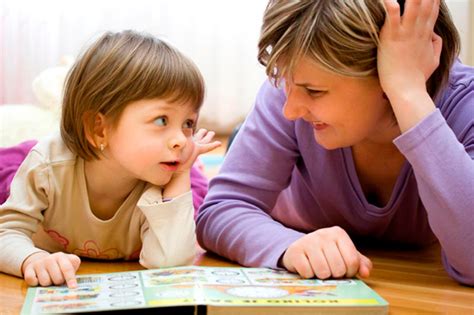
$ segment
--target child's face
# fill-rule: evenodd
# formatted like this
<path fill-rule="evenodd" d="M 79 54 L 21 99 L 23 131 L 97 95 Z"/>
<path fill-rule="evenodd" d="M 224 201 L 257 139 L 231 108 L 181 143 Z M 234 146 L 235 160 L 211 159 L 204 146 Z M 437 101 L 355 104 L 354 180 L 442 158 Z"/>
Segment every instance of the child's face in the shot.
<path fill-rule="evenodd" d="M 331 73 L 310 60 L 303 58 L 295 67 L 291 78 L 285 79 L 287 100 L 283 112 L 287 119 L 294 120 L 301 118 L 312 124 L 315 138 L 318 143 L 328 149 L 332 149 L 355 145 L 365 141 L 385 142 L 390 141 L 399 133 L 399 129 L 395 122 L 390 104 L 384 96 L 377 77 L 350 77 Z"/>
<path fill-rule="evenodd" d="M 198 114 L 192 106 L 187 104 L 173 104 L 161 99 L 143 100 L 130 103 L 124 110 L 116 127 L 110 130 L 108 135 L 107 158 L 113 164 L 113 168 L 122 179 L 137 179 L 151 183 L 155 185 L 162 186 L 168 183 L 180 162 L 187 160 L 194 144 L 192 140 L 193 130 Z"/>

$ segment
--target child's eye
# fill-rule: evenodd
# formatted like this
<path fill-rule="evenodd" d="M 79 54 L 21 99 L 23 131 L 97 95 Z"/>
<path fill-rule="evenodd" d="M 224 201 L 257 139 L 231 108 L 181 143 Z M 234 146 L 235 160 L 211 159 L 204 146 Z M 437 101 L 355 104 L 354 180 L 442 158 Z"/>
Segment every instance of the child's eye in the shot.
<path fill-rule="evenodd" d="M 194 129 L 195 126 L 195 122 L 192 120 L 188 120 L 183 124 L 183 128 L 190 129 Z"/>
<path fill-rule="evenodd" d="M 159 126 L 166 126 L 168 122 L 168 121 L 167 117 L 163 116 L 161 117 L 159 117 L 154 120 L 154 124 L 158 125 Z"/>

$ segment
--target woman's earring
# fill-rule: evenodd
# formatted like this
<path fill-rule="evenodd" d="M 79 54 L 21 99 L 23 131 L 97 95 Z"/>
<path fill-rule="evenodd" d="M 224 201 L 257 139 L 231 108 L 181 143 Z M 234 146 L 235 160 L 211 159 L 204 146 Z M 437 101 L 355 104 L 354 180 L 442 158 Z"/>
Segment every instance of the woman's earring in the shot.
<path fill-rule="evenodd" d="M 100 151 L 104 151 L 105 147 L 105 146 L 102 142 L 100 145 Z"/>

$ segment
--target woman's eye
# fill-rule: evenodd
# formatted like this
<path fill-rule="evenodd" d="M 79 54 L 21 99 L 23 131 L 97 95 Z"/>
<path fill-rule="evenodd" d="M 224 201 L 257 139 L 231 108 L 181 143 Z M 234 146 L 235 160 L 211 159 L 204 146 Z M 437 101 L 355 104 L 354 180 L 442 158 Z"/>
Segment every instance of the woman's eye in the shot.
<path fill-rule="evenodd" d="M 162 116 L 164 117 L 159 117 L 154 120 L 154 124 L 156 124 L 158 126 L 166 126 L 168 121 L 166 117 Z"/>
<path fill-rule="evenodd" d="M 195 123 L 193 120 L 188 120 L 183 124 L 183 128 L 190 129 L 194 129 Z"/>
<path fill-rule="evenodd" d="M 324 91 L 316 90 L 306 89 L 308 95 L 313 97 L 318 96 L 320 96 L 323 92 Z"/>

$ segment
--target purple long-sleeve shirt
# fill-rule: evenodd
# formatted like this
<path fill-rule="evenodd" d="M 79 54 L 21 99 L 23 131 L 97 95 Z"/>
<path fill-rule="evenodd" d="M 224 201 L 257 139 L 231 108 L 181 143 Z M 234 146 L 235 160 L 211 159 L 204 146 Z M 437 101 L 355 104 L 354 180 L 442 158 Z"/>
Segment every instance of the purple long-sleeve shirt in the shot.
<path fill-rule="evenodd" d="M 359 182 L 350 148 L 327 150 L 315 142 L 312 126 L 303 120 L 291 121 L 285 119 L 282 112 L 286 97 L 283 91 L 266 82 L 260 90 L 254 107 L 233 143 L 219 174 L 210 182 L 210 188 L 197 220 L 198 241 L 203 247 L 247 266 L 262 266 L 277 268 L 278 260 L 291 243 L 308 233 L 318 229 L 337 225 L 345 229 L 351 236 L 421 245 L 430 244 L 438 239 L 442 247 L 443 262 L 448 273 L 459 282 L 474 285 L 474 68 L 456 62 L 451 71 L 449 83 L 436 102 L 437 110 L 393 141 L 407 160 L 398 177 L 389 202 L 382 208 L 368 203 Z"/>

